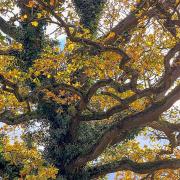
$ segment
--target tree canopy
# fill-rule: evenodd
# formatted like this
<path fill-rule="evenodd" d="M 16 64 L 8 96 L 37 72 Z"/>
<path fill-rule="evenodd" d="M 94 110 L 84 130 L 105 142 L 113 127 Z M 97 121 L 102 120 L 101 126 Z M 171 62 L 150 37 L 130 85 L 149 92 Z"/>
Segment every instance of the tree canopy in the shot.
<path fill-rule="evenodd" d="M 2 125 L 0 129 L 0 176 L 6 179 L 19 179 L 40 180 L 53 179 L 76 180 L 105 179 L 107 174 L 114 173 L 114 179 L 171 179 L 175 180 L 180 178 L 179 172 L 180 168 L 180 134 L 179 111 L 180 87 L 179 83 L 180 71 L 180 0 L 67 0 L 1 0 L 0 5 L 0 119 Z M 59 35 L 66 35 L 66 43 L 64 49 L 59 49 Z"/>

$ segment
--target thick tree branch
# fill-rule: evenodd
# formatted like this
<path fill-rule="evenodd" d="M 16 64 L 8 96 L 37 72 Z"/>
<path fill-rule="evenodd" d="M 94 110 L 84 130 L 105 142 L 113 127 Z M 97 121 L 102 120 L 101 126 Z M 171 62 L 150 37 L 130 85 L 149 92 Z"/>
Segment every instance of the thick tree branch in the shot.
<path fill-rule="evenodd" d="M 117 40 L 119 36 L 123 36 L 123 33 L 126 32 L 132 31 L 133 29 L 137 27 L 138 24 L 140 19 L 146 16 L 147 17 L 150 19 L 153 17 L 156 17 L 158 14 L 158 8 L 156 7 L 157 3 L 156 1 L 150 1 L 150 8 L 149 9 L 145 8 L 147 4 L 145 3 L 147 2 L 142 0 L 137 6 L 137 8 L 136 10 L 129 13 L 129 15 L 122 20 L 113 28 L 111 30 L 105 37 L 107 37 L 110 32 L 114 32 L 115 34 L 115 36 L 111 38 L 106 40 L 105 43 L 107 44 L 111 44 Z M 172 5 L 172 4 L 173 3 L 168 0 L 164 1 L 163 2 L 163 7 L 166 8 Z M 143 9 L 144 8 L 143 12 L 141 16 L 138 16 L 139 11 Z M 147 1 L 148 2 L 149 4 L 149 1 Z"/>
<path fill-rule="evenodd" d="M 124 32 L 128 32 L 134 28 L 137 27 L 138 23 L 139 23 L 139 19 L 143 18 L 144 16 L 148 16 L 150 18 L 156 15 L 157 11 L 158 10 L 154 7 L 151 9 L 144 11 L 140 17 L 137 16 L 139 15 L 137 15 L 140 9 L 141 10 L 146 4 L 147 3 L 143 3 L 143 0 L 140 4 L 140 7 L 136 10 L 129 13 L 129 15 L 122 20 L 113 28 L 112 28 L 110 32 L 114 32 L 115 34 L 115 36 L 111 38 L 106 40 L 105 43 L 108 44 L 112 44 L 120 35 L 124 36 L 123 35 Z M 108 36 L 109 32 L 108 34 L 105 36 Z"/>
<path fill-rule="evenodd" d="M 51 90 L 51 91 L 55 91 L 60 89 L 68 91 L 74 94 L 76 94 L 80 97 L 83 98 L 83 93 L 77 88 L 71 85 L 63 83 L 58 83 L 56 84 L 56 83 L 51 86 L 47 86 L 44 88 Z"/>
<path fill-rule="evenodd" d="M 24 114 L 16 115 L 9 110 L 6 110 L 0 114 L 0 122 L 4 123 L 8 125 L 17 125 L 31 120 L 36 119 L 38 118 L 38 114 L 37 116 L 36 112 L 29 112 Z"/>
<path fill-rule="evenodd" d="M 156 100 L 161 100 L 164 96 L 164 95 L 167 91 L 172 85 L 180 75 L 180 70 L 179 66 L 173 66 L 175 67 L 171 67 L 171 69 L 165 72 L 162 78 L 156 84 L 154 87 L 145 89 L 144 90 L 140 90 L 135 94 L 127 98 L 122 100 L 122 104 L 118 105 L 115 106 L 109 109 L 104 112 L 99 112 L 86 115 L 80 117 L 82 121 L 86 121 L 99 120 L 106 119 L 113 115 L 114 114 L 120 112 L 125 109 L 129 107 L 129 104 L 137 100 L 138 99 L 152 95 L 154 95 L 157 97 Z M 132 88 L 132 87 L 131 83 L 124 86 L 120 86 L 120 84 L 112 81 L 109 81 L 107 80 L 108 83 L 104 84 L 105 83 L 101 84 L 104 85 L 102 87 L 107 84 L 108 85 L 109 83 L 109 86 L 119 91 L 119 92 L 123 92 Z M 102 86 L 99 86 L 99 82 L 97 82 L 97 86 L 95 83 L 94 86 L 96 88 L 92 88 L 92 89 L 97 91 L 97 88 L 99 88 Z M 105 81 L 106 80 L 102 81 L 105 82 Z M 162 95 L 163 93 L 163 97 Z"/>
<path fill-rule="evenodd" d="M 143 174 L 151 173 L 158 170 L 165 169 L 176 169 L 180 168 L 180 161 L 179 159 L 161 160 L 152 162 L 138 163 L 133 161 L 129 159 L 122 159 L 124 160 L 117 161 L 99 166 L 90 168 L 86 171 L 90 173 L 91 178 L 96 178 L 99 176 L 106 175 L 106 174 L 115 172 L 120 171 L 124 171 L 128 170 L 132 171 L 136 173 Z"/>
<path fill-rule="evenodd" d="M 20 51 L 11 49 L 9 50 L 0 50 L 0 55 L 12 56 L 16 56 L 15 57 L 20 55 Z"/>
<path fill-rule="evenodd" d="M 172 20 L 172 23 L 178 26 L 180 26 L 180 20 Z"/>
<path fill-rule="evenodd" d="M 121 103 L 123 102 L 123 99 L 116 95 L 110 92 L 101 92 L 102 95 L 104 95 L 108 96 Z"/>
<path fill-rule="evenodd" d="M 2 84 L 2 88 L 5 92 L 6 91 L 10 93 L 13 93 L 18 101 L 21 102 L 25 101 L 25 98 L 20 94 L 18 85 L 12 82 L 7 79 L 2 75 L 0 73 L 0 83 Z"/>
<path fill-rule="evenodd" d="M 152 122 L 159 117 L 162 113 L 170 108 L 176 101 L 180 99 L 180 85 L 179 85 L 161 101 L 155 103 L 141 112 L 124 118 L 125 119 L 119 119 L 119 121 L 111 126 L 99 139 L 90 149 L 85 155 L 81 156 L 80 156 L 72 163 L 71 167 L 77 167 L 87 163 L 87 162 L 92 160 L 98 157 L 104 150 L 109 144 L 111 144 L 114 139 L 118 136 L 125 131 L 129 131 L 135 128 L 143 127 Z"/>
<path fill-rule="evenodd" d="M 167 136 L 167 140 L 168 139 L 170 143 L 171 149 L 170 151 L 163 150 L 160 154 L 171 153 L 173 153 L 173 149 L 179 145 L 179 142 L 177 137 L 176 139 L 176 134 L 173 132 L 180 132 L 180 123 L 178 124 L 174 124 L 167 121 L 153 121 L 153 122 L 149 124 L 149 128 L 150 127 L 159 131 L 165 132 L 163 133 Z"/>
<path fill-rule="evenodd" d="M 23 33 L 21 29 L 11 25 L 7 22 L 1 17 L 0 18 L 0 29 L 1 31 L 15 40 L 19 42 L 21 42 L 20 38 L 21 39 L 22 32 Z"/>
<path fill-rule="evenodd" d="M 180 43 L 178 43 L 170 50 L 169 51 L 164 58 L 164 63 L 165 71 L 169 71 L 171 67 L 170 62 L 170 60 L 174 57 L 176 53 L 180 51 Z"/>
<path fill-rule="evenodd" d="M 177 124 L 171 123 L 167 121 L 155 121 L 153 122 L 149 125 L 149 126 L 157 130 L 162 131 L 168 134 L 170 134 L 174 132 L 180 132 L 180 123 Z"/>

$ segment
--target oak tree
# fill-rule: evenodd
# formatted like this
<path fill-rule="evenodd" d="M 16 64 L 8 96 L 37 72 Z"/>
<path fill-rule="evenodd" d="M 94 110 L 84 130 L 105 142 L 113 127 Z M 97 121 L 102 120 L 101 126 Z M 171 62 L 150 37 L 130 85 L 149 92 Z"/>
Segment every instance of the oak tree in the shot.
<path fill-rule="evenodd" d="M 80 180 L 104 178 L 108 173 L 115 173 L 115 179 L 131 179 L 135 178 L 142 179 L 179 179 L 180 157 L 179 147 L 180 143 L 180 125 L 178 121 L 179 109 L 174 105 L 180 98 L 180 88 L 179 84 L 180 68 L 180 1 L 176 0 L 61 0 L 1 0 L 0 5 L 0 109 L 0 121 L 4 124 L 1 129 L 0 152 L 0 173 L 2 177 L 10 179 L 69 179 Z M 66 35 L 66 44 L 63 50 L 59 48 L 56 38 L 62 34 Z M 138 137 L 146 137 L 148 142 L 144 146 L 138 141 Z M 21 132 L 21 137 L 14 137 L 14 131 Z M 53 27 L 53 31 L 49 35 L 47 31 Z"/>

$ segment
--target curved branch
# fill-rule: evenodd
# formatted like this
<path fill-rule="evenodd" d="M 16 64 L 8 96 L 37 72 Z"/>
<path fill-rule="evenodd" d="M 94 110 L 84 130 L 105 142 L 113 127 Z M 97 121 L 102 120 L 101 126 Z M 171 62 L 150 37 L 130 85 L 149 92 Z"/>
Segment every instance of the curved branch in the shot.
<path fill-rule="evenodd" d="M 176 61 L 175 66 L 170 67 L 170 66 L 169 62 L 180 49 L 180 43 L 177 43 L 167 54 L 164 58 L 165 70 L 165 72 L 161 79 L 156 84 L 154 87 L 142 90 L 142 91 L 136 89 L 137 80 L 139 75 L 135 72 L 132 73 L 135 75 L 132 75 L 131 82 L 124 85 L 122 85 L 119 83 L 110 79 L 107 79 L 98 81 L 90 88 L 85 97 L 85 103 L 87 104 L 92 96 L 95 94 L 98 89 L 107 86 L 109 86 L 115 89 L 116 91 L 121 93 L 131 89 L 137 92 L 136 94 L 123 100 L 122 105 L 118 105 L 113 107 L 109 109 L 105 112 L 93 113 L 93 114 L 81 116 L 81 120 L 84 121 L 99 120 L 106 119 L 113 115 L 114 114 L 119 112 L 122 111 L 127 108 L 129 104 L 140 98 L 152 95 L 156 95 L 156 100 L 158 100 L 162 99 L 167 91 L 172 85 L 180 75 L 179 57 L 179 55 L 176 59 Z M 86 106 L 82 103 L 84 108 Z"/>
<path fill-rule="evenodd" d="M 153 128 L 154 129 L 165 132 L 165 133 L 169 134 L 175 132 L 180 132 L 180 123 L 176 124 L 171 123 L 167 121 L 156 121 L 152 122 L 149 126 Z"/>
<path fill-rule="evenodd" d="M 158 170 L 165 169 L 172 169 L 174 170 L 180 168 L 180 161 L 179 159 L 161 160 L 152 162 L 138 163 L 133 161 L 129 159 L 123 159 L 119 161 L 115 161 L 111 163 L 106 164 L 99 166 L 93 167 L 88 169 L 87 172 L 89 172 L 91 178 L 96 178 L 96 177 L 119 171 L 124 171 L 128 170 L 132 171 L 136 173 L 143 174 L 151 173 Z"/>
<path fill-rule="evenodd" d="M 75 94 L 76 94 L 82 98 L 83 98 L 83 93 L 77 88 L 71 85 L 63 83 L 61 83 L 53 85 L 50 89 L 53 89 L 51 90 L 56 89 L 61 89 L 69 91 Z M 47 89 L 49 89 L 48 87 Z"/>
<path fill-rule="evenodd" d="M 128 108 L 129 107 L 127 103 L 127 105 L 120 104 L 120 105 L 113 106 L 113 107 L 109 109 L 105 112 L 96 112 L 92 114 L 88 115 L 84 115 L 80 116 L 80 120 L 82 121 L 86 121 L 101 120 L 106 119 L 117 113 L 118 113 Z"/>
<path fill-rule="evenodd" d="M 100 120 L 109 118 L 111 116 L 116 113 L 120 112 L 128 107 L 129 104 L 137 100 L 138 99 L 152 95 L 157 95 L 156 100 L 161 100 L 164 95 L 167 91 L 172 85 L 180 75 L 180 68 L 179 66 L 175 66 L 170 69 L 170 71 L 165 72 L 164 76 L 162 78 L 154 87 L 145 89 L 127 98 L 122 100 L 122 104 L 121 105 L 117 105 L 109 109 L 105 112 L 100 112 L 87 115 L 82 115 L 80 120 L 85 121 Z M 119 87 L 121 91 L 119 92 L 122 92 L 126 90 L 131 87 L 130 83 L 128 88 L 128 85 L 122 86 L 120 86 L 118 82 L 116 87 L 114 83 L 117 83 L 115 82 L 111 82 L 110 85 L 115 89 Z"/>
<path fill-rule="evenodd" d="M 143 127 L 152 122 L 159 117 L 162 113 L 170 108 L 176 101 L 180 99 L 180 85 L 179 85 L 161 101 L 155 103 L 141 112 L 134 115 L 128 116 L 121 120 L 121 119 L 116 123 L 113 124 L 97 141 L 90 149 L 85 155 L 80 156 L 72 163 L 71 168 L 73 167 L 77 167 L 87 163 L 87 162 L 92 160 L 98 157 L 104 150 L 108 145 L 112 143 L 117 136 L 118 136 L 125 131 L 129 131 L 134 128 Z"/>
<path fill-rule="evenodd" d="M 121 103 L 123 102 L 123 99 L 116 95 L 110 92 L 101 92 L 102 95 L 108 96 Z"/>

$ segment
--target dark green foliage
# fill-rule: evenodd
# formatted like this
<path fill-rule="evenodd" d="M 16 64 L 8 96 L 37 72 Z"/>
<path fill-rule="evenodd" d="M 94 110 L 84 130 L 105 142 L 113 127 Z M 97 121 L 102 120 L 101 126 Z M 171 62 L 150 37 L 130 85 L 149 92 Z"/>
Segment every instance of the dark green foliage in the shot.
<path fill-rule="evenodd" d="M 12 165 L 6 161 L 4 159 L 2 155 L 0 153 L 0 171 L 3 171 L 3 175 L 4 177 L 8 177 L 9 180 L 14 180 L 16 178 L 20 177 L 19 175 L 20 167 L 18 166 Z"/>
<path fill-rule="evenodd" d="M 43 47 L 44 37 L 44 30 L 43 30 L 45 23 L 42 21 L 40 21 L 38 27 L 34 27 L 29 23 L 22 23 L 22 28 L 23 26 L 24 33 L 22 36 L 23 51 L 20 58 L 21 62 L 20 66 L 22 66 L 23 70 L 32 66 L 34 60 L 38 58 L 39 57 Z"/>
<path fill-rule="evenodd" d="M 28 8 L 24 3 L 20 1 L 19 4 L 20 9 L 21 9 L 20 13 L 23 17 L 23 15 L 27 15 L 28 18 L 22 21 L 20 24 L 23 32 L 20 38 L 20 40 L 23 46 L 23 50 L 22 52 L 17 59 L 17 64 L 23 71 L 27 71 L 29 67 L 31 67 L 33 63 L 34 60 L 40 57 L 40 52 L 41 54 L 44 44 L 44 31 L 46 26 L 46 22 L 47 21 L 38 19 L 38 26 L 36 27 L 32 26 L 31 22 L 35 20 L 37 20 L 37 14 L 42 11 L 37 7 L 32 8 Z"/>
<path fill-rule="evenodd" d="M 135 138 L 137 135 L 138 137 L 138 134 L 144 129 L 142 128 L 136 128 L 134 129 L 128 133 L 128 134 L 125 141 L 126 142 L 129 140 L 131 140 Z"/>
<path fill-rule="evenodd" d="M 81 21 L 81 22 L 84 26 L 84 27 L 89 29 L 92 33 L 96 32 L 99 21 L 99 18 L 101 13 L 103 9 L 103 5 L 105 4 L 106 0 L 73 0 L 73 2 L 78 13 L 80 17 Z"/>
<path fill-rule="evenodd" d="M 71 121 L 71 117 L 68 115 L 68 111 L 69 105 L 62 105 L 58 104 L 52 100 L 48 99 L 48 100 L 45 98 L 43 93 L 42 92 L 39 96 L 39 101 L 38 110 L 40 114 L 47 117 L 49 124 L 49 129 L 48 136 L 45 143 L 45 148 L 44 155 L 47 161 L 54 164 L 60 171 L 61 175 L 65 175 L 72 176 L 76 175 L 80 172 L 70 174 L 66 172 L 67 170 L 65 167 L 74 159 L 78 156 L 87 152 L 90 146 L 92 146 L 96 141 L 97 137 L 101 136 L 102 134 L 108 127 L 92 123 L 91 125 L 88 123 L 81 124 L 78 130 L 78 135 L 76 140 L 72 143 L 72 138 L 69 133 L 69 129 Z M 58 112 L 58 108 L 62 110 L 62 112 Z"/>

